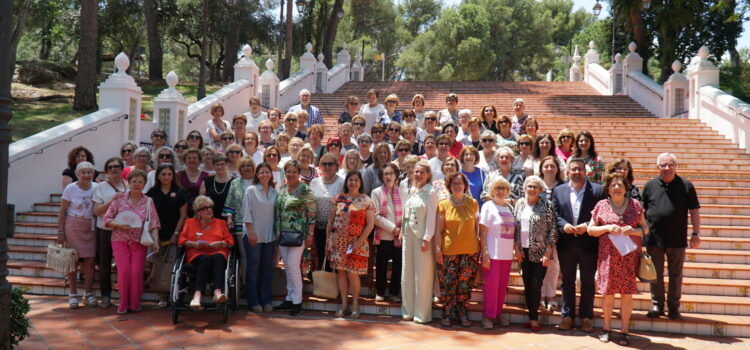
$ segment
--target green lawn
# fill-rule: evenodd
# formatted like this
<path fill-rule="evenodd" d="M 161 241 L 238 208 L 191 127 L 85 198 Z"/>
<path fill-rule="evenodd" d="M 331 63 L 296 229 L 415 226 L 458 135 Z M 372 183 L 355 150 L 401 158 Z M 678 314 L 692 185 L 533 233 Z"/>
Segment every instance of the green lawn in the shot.
<path fill-rule="evenodd" d="M 72 110 L 72 91 L 68 103 L 63 98 L 51 101 L 39 101 L 17 100 L 12 104 L 13 116 L 11 122 L 13 142 L 19 140 L 89 113 L 91 112 L 80 112 Z M 153 111 L 153 99 L 163 90 L 167 88 L 166 83 L 158 84 L 140 80 L 139 84 L 143 90 L 142 107 L 142 113 L 151 116 Z M 181 83 L 176 87 L 190 103 L 197 101 L 197 83 Z M 222 84 L 207 84 L 207 96 L 221 88 Z M 50 93 L 61 93 L 57 91 L 46 90 Z M 33 89 L 37 91 L 44 91 L 45 89 Z M 22 85 L 14 84 L 14 88 Z"/>

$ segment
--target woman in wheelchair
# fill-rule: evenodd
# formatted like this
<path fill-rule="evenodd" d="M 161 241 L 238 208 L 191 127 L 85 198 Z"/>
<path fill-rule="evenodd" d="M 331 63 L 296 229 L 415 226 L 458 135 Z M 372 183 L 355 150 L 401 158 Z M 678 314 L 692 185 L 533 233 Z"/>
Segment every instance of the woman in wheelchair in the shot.
<path fill-rule="evenodd" d="M 196 216 L 186 220 L 183 229 L 180 234 L 178 244 L 186 247 L 186 262 L 195 266 L 196 273 L 195 286 L 195 293 L 190 304 L 191 309 L 200 309 L 202 293 L 205 289 L 209 276 L 213 283 L 215 303 L 224 303 L 227 298 L 223 290 L 227 258 L 230 247 L 234 245 L 234 240 L 228 229 L 226 221 L 214 218 L 213 209 L 213 201 L 208 197 L 201 195 L 196 198 L 193 204 L 193 209 Z"/>

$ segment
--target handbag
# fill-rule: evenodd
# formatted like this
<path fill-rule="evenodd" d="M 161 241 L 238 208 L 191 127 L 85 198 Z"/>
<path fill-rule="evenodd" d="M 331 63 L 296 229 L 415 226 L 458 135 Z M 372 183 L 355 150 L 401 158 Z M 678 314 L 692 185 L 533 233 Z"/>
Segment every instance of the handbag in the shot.
<path fill-rule="evenodd" d="M 655 282 L 657 278 L 656 270 L 652 259 L 648 253 L 642 253 L 639 264 L 637 278 L 642 282 Z"/>
<path fill-rule="evenodd" d="M 58 272 L 65 274 L 75 271 L 78 258 L 76 250 L 72 248 L 69 248 L 57 243 L 50 243 L 47 248 L 46 267 Z"/>
<path fill-rule="evenodd" d="M 151 291 L 168 293 L 171 289 L 171 278 L 173 266 L 176 260 L 177 251 L 176 246 L 171 245 L 160 251 L 161 253 L 153 263 L 148 278 L 147 283 Z"/>
<path fill-rule="evenodd" d="M 142 232 L 140 239 L 140 244 L 151 247 L 154 243 L 154 241 L 149 231 L 150 225 L 150 218 L 151 214 L 150 210 L 151 206 L 150 204 L 151 199 L 149 197 L 147 204 L 147 217 L 143 224 Z"/>
<path fill-rule="evenodd" d="M 282 230 L 279 237 L 279 245 L 287 247 L 300 247 L 304 242 L 304 235 L 302 232 L 294 230 Z"/>
<path fill-rule="evenodd" d="M 313 295 L 328 299 L 337 299 L 339 292 L 337 284 L 337 278 L 336 273 L 327 271 L 325 269 L 328 262 L 327 256 L 326 254 L 321 270 L 313 271 L 312 275 L 313 283 Z"/>

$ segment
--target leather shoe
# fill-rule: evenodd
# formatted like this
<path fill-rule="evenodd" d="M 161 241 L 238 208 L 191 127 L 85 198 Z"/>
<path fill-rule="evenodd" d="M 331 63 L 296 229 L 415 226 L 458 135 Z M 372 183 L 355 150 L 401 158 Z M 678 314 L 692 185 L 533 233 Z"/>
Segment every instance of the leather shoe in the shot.
<path fill-rule="evenodd" d="M 286 301 L 285 299 L 285 301 L 273 308 L 273 310 L 278 311 L 287 311 L 291 309 L 293 304 L 292 303 L 291 301 Z"/>
<path fill-rule="evenodd" d="M 668 318 L 672 320 L 682 320 L 682 318 L 681 313 L 677 310 L 670 310 L 668 314 Z"/>
<path fill-rule="evenodd" d="M 581 321 L 581 331 L 588 333 L 592 333 L 594 330 L 592 320 L 589 318 L 583 318 Z"/>
<path fill-rule="evenodd" d="M 657 318 L 664 315 L 664 313 L 662 309 L 661 310 L 658 306 L 654 306 L 647 312 L 646 316 L 649 318 Z"/>
<path fill-rule="evenodd" d="M 570 317 L 564 317 L 560 323 L 557 327 L 557 329 L 563 331 L 567 331 L 571 329 L 573 325 L 573 319 Z"/>

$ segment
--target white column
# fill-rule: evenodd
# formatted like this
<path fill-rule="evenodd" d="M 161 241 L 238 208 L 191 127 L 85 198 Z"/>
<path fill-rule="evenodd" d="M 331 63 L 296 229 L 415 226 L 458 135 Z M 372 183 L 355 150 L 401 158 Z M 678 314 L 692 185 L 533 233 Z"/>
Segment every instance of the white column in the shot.
<path fill-rule="evenodd" d="M 320 52 L 317 58 L 318 62 L 316 65 L 316 71 L 314 76 L 315 84 L 315 88 L 314 92 L 321 93 L 325 93 L 327 85 L 328 79 L 328 69 L 325 65 L 324 60 L 324 55 Z"/>
<path fill-rule="evenodd" d="M 580 60 L 581 58 L 578 51 L 578 47 L 576 44 L 573 58 L 574 62 L 569 70 L 569 81 L 580 81 L 581 79 L 581 73 Z"/>
<path fill-rule="evenodd" d="M 615 62 L 612 66 L 609 71 L 610 79 L 610 94 L 612 95 L 621 94 L 623 90 L 623 80 L 624 82 L 623 73 L 623 65 L 621 62 L 621 54 L 617 53 L 614 58 Z"/>
<path fill-rule="evenodd" d="M 631 42 L 628 47 L 629 51 L 628 55 L 625 58 L 623 65 L 623 90 L 626 95 L 629 95 L 628 78 L 630 72 L 642 72 L 643 60 L 637 52 L 635 52 L 637 47 L 635 43 Z"/>
<path fill-rule="evenodd" d="M 672 65 L 673 73 L 664 84 L 664 95 L 662 116 L 668 118 L 682 114 L 684 112 L 688 111 L 688 103 L 686 99 L 688 91 L 689 82 L 686 76 L 680 72 L 682 65 L 679 60 L 675 60 Z"/>
<path fill-rule="evenodd" d="M 337 60 L 336 64 L 339 65 L 344 64 L 348 67 L 352 66 L 351 65 L 350 58 L 350 54 L 347 47 L 347 44 L 344 42 L 342 45 L 342 49 L 337 55 Z"/>
<path fill-rule="evenodd" d="M 186 137 L 187 133 L 187 121 L 186 114 L 189 103 L 175 87 L 178 82 L 178 76 L 174 71 L 170 71 L 167 75 L 166 80 L 168 88 L 164 90 L 155 98 L 153 107 L 154 113 L 153 121 L 158 129 L 166 131 L 168 137 L 167 144 L 173 144 L 177 141 Z"/>
<path fill-rule="evenodd" d="M 688 68 L 689 90 L 689 114 L 690 118 L 700 118 L 700 98 L 699 91 L 702 86 L 719 86 L 719 68 L 714 65 L 708 58 L 710 51 L 706 46 L 702 46 L 698 51 L 698 55 L 693 58 Z"/>
<path fill-rule="evenodd" d="M 257 86 L 259 73 L 259 69 L 252 58 L 252 48 L 246 44 L 243 48 L 243 58 L 238 61 L 234 66 L 234 81 L 245 79 L 251 82 L 252 96 L 258 96 L 259 91 Z"/>
<path fill-rule="evenodd" d="M 123 113 L 128 115 L 128 127 L 123 129 L 119 139 L 111 141 L 121 143 L 128 141 L 132 141 L 137 143 L 141 140 L 140 133 L 141 102 L 142 90 L 131 76 L 127 75 L 126 71 L 130 64 L 129 58 L 122 52 L 115 57 L 116 73 L 110 75 L 104 82 L 99 85 L 99 105 L 100 109 L 109 108 L 119 108 Z"/>
<path fill-rule="evenodd" d="M 274 67 L 274 61 L 269 58 L 265 64 L 267 70 L 262 73 L 259 79 L 260 90 L 260 94 L 259 94 L 262 106 L 277 106 L 279 101 L 279 79 L 273 71 Z"/>
<path fill-rule="evenodd" d="M 584 56 L 584 79 L 587 83 L 590 82 L 589 73 L 589 64 L 600 64 L 600 54 L 596 51 L 595 47 L 595 43 L 593 40 L 589 42 L 589 49 Z"/>
<path fill-rule="evenodd" d="M 355 56 L 355 60 L 352 66 L 351 71 L 351 80 L 354 81 L 363 81 L 364 79 L 364 69 L 361 63 L 362 56 L 361 55 L 361 49 L 357 49 L 357 53 Z"/>

